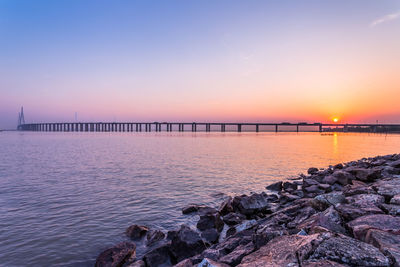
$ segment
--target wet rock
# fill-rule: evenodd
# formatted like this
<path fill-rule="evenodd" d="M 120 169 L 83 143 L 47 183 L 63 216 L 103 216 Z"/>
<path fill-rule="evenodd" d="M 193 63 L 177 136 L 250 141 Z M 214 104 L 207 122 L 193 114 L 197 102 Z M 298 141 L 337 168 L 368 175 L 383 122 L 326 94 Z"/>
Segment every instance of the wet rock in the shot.
<path fill-rule="evenodd" d="M 366 242 L 373 245 L 378 248 L 382 252 L 391 259 L 395 267 L 396 266 L 400 266 L 400 235 L 398 235 L 378 230 L 372 229 L 367 232 L 366 238 Z"/>
<path fill-rule="evenodd" d="M 196 266 L 199 267 L 229 267 L 229 265 L 222 263 L 217 262 L 207 258 L 205 258 Z"/>
<path fill-rule="evenodd" d="M 384 212 L 391 215 L 398 216 L 400 215 L 400 205 L 386 204 L 381 204 L 380 207 Z"/>
<path fill-rule="evenodd" d="M 212 229 L 208 229 L 202 232 L 201 235 L 202 238 L 209 243 L 216 243 L 218 240 L 220 235 L 218 231 L 214 228 L 210 228 Z"/>
<path fill-rule="evenodd" d="M 134 243 L 126 242 L 122 242 L 113 247 L 108 249 L 104 251 L 97 257 L 95 265 L 97 267 L 116 267 L 121 266 L 130 260 L 132 260 L 135 256 L 136 249 L 136 245 Z"/>
<path fill-rule="evenodd" d="M 217 229 L 219 232 L 222 231 L 224 224 L 224 223 L 219 214 L 217 213 L 215 214 L 209 214 L 201 215 L 199 220 L 197 224 L 197 228 L 202 231 L 213 228 Z"/>
<path fill-rule="evenodd" d="M 360 217 L 348 223 L 348 227 L 352 230 L 354 237 L 360 240 L 364 241 L 367 234 L 367 231 L 371 229 L 375 229 L 384 231 L 388 231 L 396 233 L 400 233 L 400 217 L 395 217 L 390 215 L 380 214 L 375 215 L 369 215 Z"/>
<path fill-rule="evenodd" d="M 335 210 L 333 206 L 332 206 L 323 212 L 312 215 L 311 217 L 302 223 L 297 226 L 297 229 L 306 229 L 308 233 L 313 233 L 313 228 L 318 227 L 322 227 L 331 231 L 344 234 L 346 231 L 344 227 L 343 228 L 344 223 L 341 217 L 337 211 Z"/>
<path fill-rule="evenodd" d="M 240 245 L 233 250 L 233 251 L 228 254 L 224 256 L 219 259 L 220 262 L 225 263 L 231 266 L 235 266 L 239 264 L 243 258 L 244 257 L 254 251 L 254 246 L 252 242 L 249 243 L 245 245 Z"/>
<path fill-rule="evenodd" d="M 278 182 L 273 183 L 267 186 L 266 185 L 266 189 L 273 191 L 281 191 L 283 187 L 282 188 L 283 183 L 282 181 L 278 181 Z"/>
<path fill-rule="evenodd" d="M 247 218 L 246 217 L 242 214 L 236 213 L 231 212 L 223 217 L 223 221 L 228 225 L 235 225 L 240 223 Z"/>
<path fill-rule="evenodd" d="M 215 213 L 218 211 L 214 208 L 202 205 L 191 204 L 183 208 L 182 211 L 183 214 L 187 214 L 195 212 L 201 213 L 202 214 Z"/>
<path fill-rule="evenodd" d="M 159 230 L 152 230 L 147 233 L 146 244 L 147 246 L 151 246 L 151 245 L 164 239 L 165 238 L 165 234 L 161 231 Z"/>
<path fill-rule="evenodd" d="M 133 240 L 137 240 L 142 238 L 142 237 L 146 235 L 146 234 L 149 230 L 149 228 L 148 227 L 134 224 L 134 225 L 129 226 L 126 230 L 126 235 Z"/>
<path fill-rule="evenodd" d="M 304 236 L 296 235 L 284 236 L 276 237 L 258 250 L 244 257 L 238 266 L 242 267 L 271 266 L 298 266 L 299 263 L 304 261 L 307 256 L 314 250 L 316 246 L 324 240 L 323 234 L 317 234 L 313 235 Z"/>
<path fill-rule="evenodd" d="M 144 255 L 143 260 L 146 264 L 147 267 L 170 266 L 176 263 L 175 257 L 171 254 L 170 248 L 170 244 L 169 243 L 165 243 L 151 250 Z"/>
<path fill-rule="evenodd" d="M 178 262 L 186 258 L 188 258 L 201 253 L 206 247 L 204 243 L 199 234 L 185 225 L 182 225 L 180 229 L 175 233 L 171 235 L 171 251 L 174 256 Z"/>
<path fill-rule="evenodd" d="M 286 191 L 290 190 L 293 191 L 297 189 L 298 187 L 298 185 L 294 183 L 290 182 L 287 182 L 287 181 L 283 183 L 283 189 Z"/>
<path fill-rule="evenodd" d="M 256 193 L 249 196 L 244 196 L 237 198 L 236 196 L 234 199 L 234 203 L 236 198 L 236 207 L 240 213 L 241 213 L 248 216 L 259 212 L 264 212 L 264 213 L 268 212 L 271 205 L 270 204 L 270 196 L 263 192 L 264 193 L 256 194 Z"/>
<path fill-rule="evenodd" d="M 340 262 L 354 266 L 390 266 L 389 259 L 382 254 L 378 249 L 371 245 L 343 235 L 336 235 L 338 236 L 333 236 L 323 241 L 315 250 L 309 259 L 322 259 Z"/>
<path fill-rule="evenodd" d="M 373 214 L 383 214 L 383 211 L 379 208 L 375 206 L 365 207 L 360 207 L 347 204 L 338 204 L 335 208 L 343 218 L 347 221 L 351 221 L 359 217 L 360 217 Z"/>
<path fill-rule="evenodd" d="M 232 204 L 232 199 L 233 201 L 232 197 L 229 196 L 220 206 L 219 208 L 219 212 L 221 215 L 225 215 L 229 213 L 234 211 Z"/>
<path fill-rule="evenodd" d="M 307 171 L 308 174 L 316 174 L 319 170 L 319 169 L 314 167 L 310 167 Z"/>

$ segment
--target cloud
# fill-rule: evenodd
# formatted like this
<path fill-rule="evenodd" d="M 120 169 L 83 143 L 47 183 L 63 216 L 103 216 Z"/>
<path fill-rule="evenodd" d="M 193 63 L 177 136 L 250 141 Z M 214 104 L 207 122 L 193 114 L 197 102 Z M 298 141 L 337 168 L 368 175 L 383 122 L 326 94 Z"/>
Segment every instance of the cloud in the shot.
<path fill-rule="evenodd" d="M 400 17 L 400 10 L 399 12 L 391 14 L 386 15 L 373 21 L 370 25 L 370 27 L 374 27 L 382 23 L 383 23 L 397 19 L 399 19 Z"/>

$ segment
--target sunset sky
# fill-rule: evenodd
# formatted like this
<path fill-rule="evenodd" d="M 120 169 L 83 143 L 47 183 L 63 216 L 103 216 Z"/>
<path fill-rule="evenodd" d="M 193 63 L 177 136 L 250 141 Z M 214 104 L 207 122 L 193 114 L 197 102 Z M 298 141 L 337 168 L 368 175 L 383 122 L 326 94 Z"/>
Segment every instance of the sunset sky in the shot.
<path fill-rule="evenodd" d="M 102 1 L 70 0 L 46 1 L 0 0 L 0 129 L 16 127 L 18 112 L 23 105 L 27 122 L 75 121 L 75 111 L 79 121 L 232 121 L 270 122 L 289 121 L 327 122 L 338 116 L 342 122 L 400 122 L 400 0 L 268 1 L 193 0 L 167 1 Z"/>

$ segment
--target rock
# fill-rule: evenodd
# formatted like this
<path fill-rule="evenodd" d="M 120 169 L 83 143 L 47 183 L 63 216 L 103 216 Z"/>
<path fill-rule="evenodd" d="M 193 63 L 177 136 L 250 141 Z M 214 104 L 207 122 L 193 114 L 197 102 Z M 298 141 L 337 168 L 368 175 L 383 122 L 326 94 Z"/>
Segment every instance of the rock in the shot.
<path fill-rule="evenodd" d="M 393 234 L 383 231 L 372 229 L 367 232 L 366 238 L 366 242 L 375 246 L 376 247 L 387 256 L 392 259 L 394 266 L 400 266 L 400 235 Z"/>
<path fill-rule="evenodd" d="M 122 242 L 113 247 L 108 249 L 104 251 L 97 257 L 95 265 L 97 267 L 116 267 L 121 266 L 127 262 L 127 261 L 131 260 L 135 257 L 136 251 L 136 246 L 134 243 L 126 242 Z"/>
<path fill-rule="evenodd" d="M 329 176 L 326 176 L 323 178 L 321 182 L 327 184 L 333 185 L 336 181 L 337 183 L 337 178 L 332 175 L 327 175 Z"/>
<path fill-rule="evenodd" d="M 337 204 L 336 209 L 339 213 L 345 220 L 346 221 L 351 221 L 359 217 L 360 217 L 373 214 L 383 214 L 382 210 L 375 206 L 365 207 L 359 207 L 347 204 Z"/>
<path fill-rule="evenodd" d="M 230 266 L 223 263 L 219 263 L 207 258 L 205 258 L 196 266 L 199 267 L 228 267 Z"/>
<path fill-rule="evenodd" d="M 303 180 L 303 184 L 302 186 L 303 188 L 308 187 L 314 185 L 318 185 L 319 183 L 319 182 L 313 179 L 309 178 Z"/>
<path fill-rule="evenodd" d="M 386 204 L 381 204 L 380 207 L 384 212 L 391 215 L 398 216 L 400 215 L 400 205 Z"/>
<path fill-rule="evenodd" d="M 145 236 L 149 229 L 147 228 L 149 227 L 134 224 L 134 225 L 129 226 L 126 230 L 126 235 L 133 240 L 137 240 L 143 238 L 141 237 Z"/>
<path fill-rule="evenodd" d="M 183 214 L 187 214 L 195 212 L 198 212 L 202 214 L 215 213 L 218 211 L 214 208 L 202 205 L 200 205 L 192 204 L 187 206 L 181 209 Z"/>
<path fill-rule="evenodd" d="M 236 213 L 231 212 L 223 217 L 223 221 L 228 225 L 235 225 L 240 223 L 247 218 L 243 215 L 242 214 Z"/>
<path fill-rule="evenodd" d="M 314 233 L 312 229 L 318 226 L 318 227 L 322 227 L 331 231 L 344 234 L 346 231 L 342 224 L 344 224 L 342 219 L 338 212 L 335 210 L 333 206 L 332 206 L 323 212 L 312 215 L 311 217 L 299 225 L 298 224 L 297 229 L 306 229 L 308 233 Z"/>
<path fill-rule="evenodd" d="M 283 183 L 283 188 L 285 191 L 289 190 L 293 191 L 297 189 L 298 187 L 298 185 L 294 183 L 288 182 L 287 181 Z"/>
<path fill-rule="evenodd" d="M 242 267 L 271 266 L 296 266 L 312 253 L 316 246 L 324 240 L 323 234 L 316 234 L 307 236 L 293 235 L 276 237 L 258 250 L 244 257 L 238 266 Z"/>
<path fill-rule="evenodd" d="M 393 167 L 394 168 L 400 168 L 400 160 L 395 160 L 397 161 L 394 161 L 390 163 L 389 162 L 389 166 Z"/>
<path fill-rule="evenodd" d="M 124 267 L 145 267 L 145 262 L 142 260 L 138 260 L 134 261 L 134 262 L 127 265 L 124 265 Z"/>
<path fill-rule="evenodd" d="M 334 164 L 333 169 L 343 169 L 343 167 L 344 167 L 342 163 L 340 163 L 335 165 Z"/>
<path fill-rule="evenodd" d="M 347 184 L 351 183 L 351 182 L 354 178 L 354 176 L 347 172 L 346 171 L 338 170 L 333 173 L 333 176 L 336 178 L 337 182 L 343 185 L 347 185 Z"/>
<path fill-rule="evenodd" d="M 180 262 L 173 266 L 176 267 L 192 267 L 194 266 L 191 259 L 186 259 Z"/>
<path fill-rule="evenodd" d="M 315 208 L 322 211 L 329 207 L 329 206 L 334 205 L 345 202 L 345 198 L 342 192 L 332 192 L 330 193 L 322 194 L 315 197 L 314 198 L 311 204 Z"/>
<path fill-rule="evenodd" d="M 376 192 L 369 186 L 363 182 L 357 180 L 353 180 L 352 183 L 353 183 L 352 185 L 348 185 L 344 187 L 343 192 L 345 196 L 350 196 L 358 194 L 375 194 Z"/>
<path fill-rule="evenodd" d="M 349 265 L 344 265 L 333 261 L 325 260 L 308 260 L 310 261 L 306 261 L 300 266 L 303 267 L 345 267 Z"/>
<path fill-rule="evenodd" d="M 271 240 L 279 236 L 283 236 L 289 234 L 288 230 L 283 226 L 281 225 L 266 225 L 262 227 L 258 228 L 252 238 L 256 249 L 257 249 L 265 245 Z"/>
<path fill-rule="evenodd" d="M 211 228 L 206 230 L 201 233 L 201 237 L 209 243 L 216 243 L 218 241 L 220 233 L 219 235 L 219 233 L 215 228 Z"/>
<path fill-rule="evenodd" d="M 396 194 L 398 195 L 393 196 L 391 200 L 390 199 L 390 204 L 400 205 L 400 194 Z"/>
<path fill-rule="evenodd" d="M 254 250 L 254 246 L 252 242 L 249 243 L 245 245 L 240 245 L 233 250 L 233 251 L 228 254 L 224 256 L 219 259 L 220 262 L 228 264 L 230 266 L 234 266 L 238 265 L 245 256 L 253 252 Z"/>
<path fill-rule="evenodd" d="M 247 216 L 252 215 L 259 212 L 264 212 L 264 213 L 268 212 L 268 211 L 270 207 L 269 196 L 265 193 L 261 193 L 259 194 L 255 193 L 249 196 L 236 197 L 234 198 L 234 202 L 238 203 L 235 205 L 238 211 L 243 214 Z"/>
<path fill-rule="evenodd" d="M 206 247 L 204 243 L 199 234 L 185 225 L 182 225 L 180 229 L 175 233 L 170 234 L 171 242 L 171 251 L 174 256 L 178 262 L 186 258 L 188 258 L 201 253 Z"/>
<path fill-rule="evenodd" d="M 291 202 L 296 200 L 300 198 L 300 196 L 294 195 L 287 193 L 282 193 L 280 196 L 280 202 L 283 203 Z"/>
<path fill-rule="evenodd" d="M 346 197 L 346 201 L 347 203 L 357 207 L 363 207 L 378 206 L 383 203 L 384 203 L 385 200 L 383 196 L 375 194 L 358 194 L 360 195 L 349 196 L 351 197 Z"/>
<path fill-rule="evenodd" d="M 367 234 L 367 231 L 371 229 L 375 229 L 384 231 L 388 231 L 396 233 L 400 233 L 400 217 L 395 217 L 390 215 L 379 214 L 375 215 L 369 215 L 360 217 L 348 223 L 348 227 L 352 230 L 354 237 L 360 240 L 364 241 Z"/>
<path fill-rule="evenodd" d="M 225 215 L 229 213 L 234 211 L 232 204 L 232 197 L 229 196 L 221 205 L 219 208 L 219 212 L 221 215 Z"/>
<path fill-rule="evenodd" d="M 146 245 L 149 246 L 150 246 L 155 243 L 164 239 L 165 238 L 165 234 L 162 231 L 158 230 L 152 230 L 147 233 L 147 238 Z"/>
<path fill-rule="evenodd" d="M 217 229 L 219 232 L 222 231 L 224 224 L 224 223 L 219 214 L 217 213 L 215 214 L 209 214 L 201 215 L 199 220 L 197 224 L 197 228 L 202 231 L 213 228 Z"/>
<path fill-rule="evenodd" d="M 152 249 L 152 250 L 148 252 L 143 256 L 143 260 L 146 264 L 146 267 L 147 267 L 170 266 L 175 264 L 176 262 L 173 256 L 171 256 L 170 245 L 169 243 L 165 243 Z"/>
<path fill-rule="evenodd" d="M 318 168 L 312 167 L 308 169 L 307 172 L 309 174 L 314 174 L 318 172 L 320 170 Z"/>
<path fill-rule="evenodd" d="M 329 192 L 332 191 L 331 186 L 328 184 L 327 184 L 322 183 L 318 185 L 318 188 L 324 190 L 325 192 Z"/>
<path fill-rule="evenodd" d="M 390 266 L 389 259 L 382 254 L 378 249 L 373 246 L 368 244 L 343 235 L 336 235 L 338 236 L 333 236 L 321 242 L 310 257 L 310 259 L 322 259 L 341 262 L 347 264 L 354 266 Z"/>
<path fill-rule="evenodd" d="M 356 179 L 363 181 L 368 181 L 370 182 L 378 178 L 381 176 L 380 169 L 375 169 L 357 168 L 348 168 L 347 170 L 356 177 Z"/>
<path fill-rule="evenodd" d="M 318 187 L 318 185 L 310 185 L 312 186 L 305 187 L 304 190 L 305 192 L 310 193 L 315 193 L 322 192 Z"/>
<path fill-rule="evenodd" d="M 372 188 L 376 190 L 377 193 L 389 199 L 393 198 L 396 195 L 400 194 L 400 179 L 393 178 L 395 179 L 386 179 L 380 180 L 372 185 Z"/>
<path fill-rule="evenodd" d="M 273 183 L 267 186 L 266 185 L 266 189 L 273 191 L 281 191 L 283 187 L 282 188 L 283 183 L 282 181 L 278 181 L 278 182 Z"/>

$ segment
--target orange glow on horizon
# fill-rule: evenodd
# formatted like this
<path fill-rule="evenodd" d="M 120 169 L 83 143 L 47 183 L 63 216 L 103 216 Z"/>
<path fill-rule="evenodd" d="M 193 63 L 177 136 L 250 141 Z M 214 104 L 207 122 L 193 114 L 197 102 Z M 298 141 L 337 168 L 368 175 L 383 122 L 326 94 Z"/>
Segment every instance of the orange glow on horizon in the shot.
<path fill-rule="evenodd" d="M 335 117 L 332 119 L 334 123 L 335 123 L 339 122 L 339 118 Z"/>

